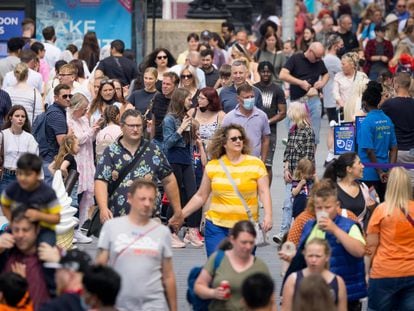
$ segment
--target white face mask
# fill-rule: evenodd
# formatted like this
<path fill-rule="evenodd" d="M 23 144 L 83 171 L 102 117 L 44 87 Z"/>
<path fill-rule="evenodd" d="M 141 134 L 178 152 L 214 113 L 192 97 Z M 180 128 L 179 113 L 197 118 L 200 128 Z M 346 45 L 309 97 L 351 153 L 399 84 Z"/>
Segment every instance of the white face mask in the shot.
<path fill-rule="evenodd" d="M 252 110 L 255 104 L 255 99 L 254 97 L 252 98 L 247 98 L 243 100 L 243 107 L 247 110 Z"/>

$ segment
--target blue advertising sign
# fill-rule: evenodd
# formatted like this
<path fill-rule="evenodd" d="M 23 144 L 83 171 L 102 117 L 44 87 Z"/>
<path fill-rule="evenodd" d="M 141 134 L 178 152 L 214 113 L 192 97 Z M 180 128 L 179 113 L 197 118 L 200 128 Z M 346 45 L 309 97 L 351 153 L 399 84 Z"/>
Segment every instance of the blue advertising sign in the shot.
<path fill-rule="evenodd" d="M 21 24 L 24 18 L 25 18 L 25 14 L 23 10 L 2 10 L 0 13 L 0 41 L 6 41 L 13 37 L 20 37 L 22 34 Z"/>
<path fill-rule="evenodd" d="M 367 117 L 365 116 L 356 116 L 355 119 L 355 143 L 358 144 L 358 134 L 360 130 L 362 121 Z"/>
<path fill-rule="evenodd" d="M 335 126 L 334 129 L 334 154 L 336 155 L 340 155 L 349 152 L 355 151 L 355 127 L 352 125 L 349 125 L 345 126 Z"/>
<path fill-rule="evenodd" d="M 74 44 L 80 49 L 85 34 L 89 31 L 95 31 L 101 48 L 116 39 L 122 40 L 125 44 L 125 48 L 131 48 L 132 20 L 132 0 L 37 0 L 36 5 L 37 23 L 36 27 L 37 31 L 36 36 L 38 40 L 43 40 L 42 29 L 48 26 L 54 26 L 57 39 L 56 44 L 62 51 L 70 44 Z"/>

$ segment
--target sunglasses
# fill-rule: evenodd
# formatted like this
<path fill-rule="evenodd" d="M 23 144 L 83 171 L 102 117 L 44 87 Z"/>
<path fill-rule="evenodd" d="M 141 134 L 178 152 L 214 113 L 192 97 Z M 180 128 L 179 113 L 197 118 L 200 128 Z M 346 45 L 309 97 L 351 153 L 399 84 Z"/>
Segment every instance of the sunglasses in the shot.
<path fill-rule="evenodd" d="M 114 80 L 112 79 L 105 79 L 100 81 L 100 85 L 107 84 L 113 84 L 114 82 Z"/>
<path fill-rule="evenodd" d="M 192 74 L 188 74 L 188 75 L 183 74 L 179 77 L 182 79 L 189 79 L 193 78 L 193 75 Z"/>
<path fill-rule="evenodd" d="M 235 142 L 239 140 L 239 141 L 243 141 L 244 140 L 243 136 L 236 136 L 228 138 L 233 142 Z"/>
<path fill-rule="evenodd" d="M 66 99 L 70 99 L 74 96 L 71 94 L 65 94 L 61 96 L 63 97 L 61 98 Z"/>
<path fill-rule="evenodd" d="M 157 56 L 157 59 L 162 60 L 160 59 L 165 59 L 169 58 L 165 55 L 163 56 Z"/>

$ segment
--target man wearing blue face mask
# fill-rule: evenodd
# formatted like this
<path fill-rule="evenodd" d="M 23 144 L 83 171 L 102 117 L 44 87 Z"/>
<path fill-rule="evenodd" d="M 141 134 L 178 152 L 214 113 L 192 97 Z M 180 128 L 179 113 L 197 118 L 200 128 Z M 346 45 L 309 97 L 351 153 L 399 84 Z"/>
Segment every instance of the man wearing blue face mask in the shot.
<path fill-rule="evenodd" d="M 222 123 L 222 126 L 226 126 L 230 124 L 237 124 L 241 126 L 245 129 L 247 136 L 250 141 L 251 154 L 259 158 L 263 161 L 265 161 L 268 154 L 270 137 L 271 132 L 267 116 L 263 111 L 255 106 L 255 101 L 256 101 L 254 89 L 249 83 L 243 83 L 237 89 L 237 97 L 238 105 L 225 116 Z"/>

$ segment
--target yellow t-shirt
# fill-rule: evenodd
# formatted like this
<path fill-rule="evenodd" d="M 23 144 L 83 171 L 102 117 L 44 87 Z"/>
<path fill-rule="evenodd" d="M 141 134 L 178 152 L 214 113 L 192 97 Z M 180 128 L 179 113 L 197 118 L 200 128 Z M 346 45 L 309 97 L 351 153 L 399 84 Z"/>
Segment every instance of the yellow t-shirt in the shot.
<path fill-rule="evenodd" d="M 207 175 L 211 181 L 211 190 L 212 194 L 210 206 L 205 218 L 212 221 L 215 225 L 228 228 L 232 228 L 237 221 L 244 220 L 248 220 L 248 216 L 241 200 L 237 195 L 219 162 L 220 161 L 216 159 L 210 161 L 206 167 L 206 171 Z M 238 164 L 232 164 L 225 154 L 222 159 L 240 192 L 245 200 L 250 209 L 254 219 L 257 221 L 258 217 L 258 193 L 257 180 L 267 175 L 267 171 L 265 165 L 259 158 L 248 155 Z"/>

